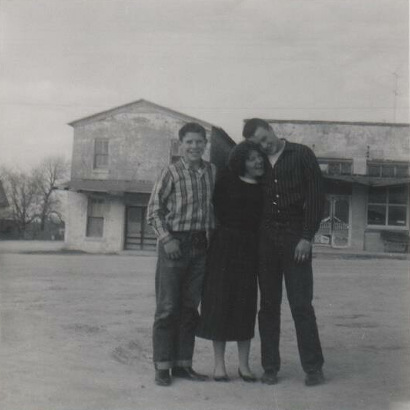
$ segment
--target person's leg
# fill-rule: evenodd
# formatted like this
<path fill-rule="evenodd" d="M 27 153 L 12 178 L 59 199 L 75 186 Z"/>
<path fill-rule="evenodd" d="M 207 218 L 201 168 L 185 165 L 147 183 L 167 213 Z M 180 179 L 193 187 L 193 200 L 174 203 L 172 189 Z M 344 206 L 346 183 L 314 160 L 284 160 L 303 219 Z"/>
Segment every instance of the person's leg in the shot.
<path fill-rule="evenodd" d="M 249 357 L 251 342 L 250 338 L 249 340 L 239 341 L 237 343 L 238 347 L 239 369 L 239 375 L 246 381 L 256 381 L 256 377 L 252 372 L 249 367 Z"/>
<path fill-rule="evenodd" d="M 177 377 L 181 377 L 198 381 L 206 380 L 207 376 L 195 372 L 192 368 L 192 363 L 195 339 L 195 333 L 199 318 L 198 308 L 201 297 L 203 281 L 205 275 L 206 259 L 206 237 L 204 232 L 202 242 L 198 240 L 198 236 L 190 234 L 186 237 L 186 248 L 184 251 L 188 256 L 189 264 L 182 283 L 181 290 L 182 301 L 179 319 L 179 323 L 176 348 L 176 361 L 172 374 Z"/>
<path fill-rule="evenodd" d="M 224 341 L 213 341 L 214 359 L 214 379 L 218 381 L 219 380 L 223 381 L 223 380 L 227 379 L 227 374 L 225 364 L 225 354 L 226 342 Z"/>
<path fill-rule="evenodd" d="M 205 273 L 206 255 L 206 247 L 200 252 L 191 252 L 190 263 L 181 287 L 182 299 L 178 333 L 177 354 L 177 360 L 176 365 L 182 367 L 191 367 L 194 348 L 195 336 L 195 331 L 198 323 L 199 317 L 198 309 L 201 297 L 203 281 Z"/>
<path fill-rule="evenodd" d="M 156 369 L 161 370 L 169 369 L 173 366 L 176 359 L 176 339 L 178 331 L 178 319 L 181 301 L 180 283 L 183 276 L 183 271 L 186 267 L 186 263 L 183 259 L 176 261 L 170 260 L 166 255 L 162 245 L 159 243 L 158 252 L 158 257 L 155 280 L 156 300 L 156 309 L 153 328 L 153 359 Z"/>
<path fill-rule="evenodd" d="M 313 285 L 312 262 L 311 257 L 308 261 L 301 263 L 296 263 L 294 259 L 294 251 L 297 244 L 297 239 L 289 238 L 289 251 L 287 255 L 284 271 L 285 280 L 288 298 L 296 330 L 297 340 L 301 363 L 304 371 L 309 374 L 321 371 L 324 361 L 318 331 L 314 309 L 312 305 L 313 293 Z"/>
<path fill-rule="evenodd" d="M 258 277 L 260 292 L 260 309 L 258 315 L 260 337 L 261 339 L 261 347 L 262 367 L 266 373 L 276 374 L 280 368 L 279 340 L 280 338 L 280 316 L 282 293 L 282 282 L 281 251 L 280 240 L 275 239 L 272 233 L 265 230 L 261 230 L 260 241 L 259 262 L 259 268 Z"/>

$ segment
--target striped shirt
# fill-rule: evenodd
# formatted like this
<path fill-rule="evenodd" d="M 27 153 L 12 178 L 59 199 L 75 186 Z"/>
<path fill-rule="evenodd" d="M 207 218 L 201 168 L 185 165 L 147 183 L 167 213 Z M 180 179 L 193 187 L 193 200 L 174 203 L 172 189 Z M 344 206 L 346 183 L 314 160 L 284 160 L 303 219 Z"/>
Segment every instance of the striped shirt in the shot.
<path fill-rule="evenodd" d="M 295 223 L 301 226 L 301 237 L 311 241 L 319 227 L 323 213 L 324 199 L 322 175 L 316 158 L 311 149 L 304 145 L 285 141 L 286 143 L 283 151 L 274 166 L 269 169 L 264 179 L 265 191 L 264 209 L 262 220 L 265 226 L 269 226 L 270 221 Z"/>
<path fill-rule="evenodd" d="M 216 173 L 216 167 L 212 164 L 203 160 L 201 166 L 198 170 L 190 168 L 184 160 L 180 159 L 175 163 L 170 165 L 163 170 L 154 187 L 148 204 L 147 215 L 147 221 L 153 228 L 159 240 L 165 242 L 172 238 L 172 231 L 205 231 L 215 228 L 215 222 L 213 210 L 212 199 Z"/>

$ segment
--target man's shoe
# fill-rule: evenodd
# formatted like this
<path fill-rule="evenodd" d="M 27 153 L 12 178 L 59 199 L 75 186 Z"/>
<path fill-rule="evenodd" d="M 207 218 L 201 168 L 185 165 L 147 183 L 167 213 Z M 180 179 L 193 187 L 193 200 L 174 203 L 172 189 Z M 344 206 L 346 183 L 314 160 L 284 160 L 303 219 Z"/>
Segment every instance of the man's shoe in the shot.
<path fill-rule="evenodd" d="M 194 381 L 204 381 L 208 379 L 208 376 L 200 374 L 196 372 L 191 368 L 193 367 L 174 367 L 172 370 L 172 376 L 175 377 L 182 378 Z"/>
<path fill-rule="evenodd" d="M 164 370 L 160 370 L 156 369 L 155 372 L 155 383 L 159 386 L 169 386 L 171 383 L 171 379 L 170 374 L 168 369 Z"/>
<path fill-rule="evenodd" d="M 278 383 L 277 372 L 271 371 L 265 371 L 261 379 L 261 382 L 265 384 L 272 385 L 273 385 Z"/>
<path fill-rule="evenodd" d="M 325 383 L 325 379 L 322 370 L 318 370 L 318 371 L 312 373 L 308 373 L 306 374 L 305 383 L 306 386 L 314 386 L 319 385 Z"/>

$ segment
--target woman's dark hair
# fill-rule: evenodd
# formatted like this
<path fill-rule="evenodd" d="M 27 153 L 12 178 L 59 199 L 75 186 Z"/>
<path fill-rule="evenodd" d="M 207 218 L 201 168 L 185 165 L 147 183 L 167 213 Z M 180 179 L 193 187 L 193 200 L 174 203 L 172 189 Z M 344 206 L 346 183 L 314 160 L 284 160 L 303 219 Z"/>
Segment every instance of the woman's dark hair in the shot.
<path fill-rule="evenodd" d="M 266 169 L 266 156 L 261 149 L 258 144 L 251 141 L 245 140 L 234 147 L 231 152 L 229 156 L 228 163 L 228 167 L 230 171 L 234 174 L 238 176 L 244 176 L 246 172 L 246 160 L 250 157 L 251 152 L 256 151 L 261 155 L 264 160 L 265 171 Z"/>
<path fill-rule="evenodd" d="M 245 139 L 251 138 L 255 133 L 258 128 L 262 128 L 266 130 L 269 130 L 270 126 L 268 122 L 262 119 L 258 118 L 251 118 L 253 119 L 246 120 L 243 130 L 242 134 Z"/>
<path fill-rule="evenodd" d="M 197 123 L 193 122 L 184 125 L 179 131 L 179 140 L 182 141 L 184 136 L 189 132 L 196 133 L 200 134 L 206 141 L 206 131 L 204 127 Z"/>

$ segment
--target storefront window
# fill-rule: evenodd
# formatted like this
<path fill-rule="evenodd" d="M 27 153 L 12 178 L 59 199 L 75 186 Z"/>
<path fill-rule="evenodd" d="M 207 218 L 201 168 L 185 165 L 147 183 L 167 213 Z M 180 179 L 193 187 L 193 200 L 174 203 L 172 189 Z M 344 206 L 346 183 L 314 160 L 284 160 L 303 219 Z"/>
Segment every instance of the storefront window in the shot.
<path fill-rule="evenodd" d="M 368 225 L 389 226 L 407 226 L 408 200 L 408 190 L 406 186 L 395 186 L 393 187 L 370 187 L 368 201 Z"/>

